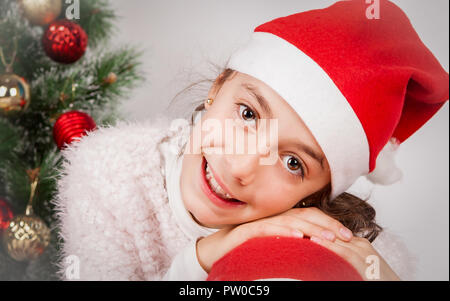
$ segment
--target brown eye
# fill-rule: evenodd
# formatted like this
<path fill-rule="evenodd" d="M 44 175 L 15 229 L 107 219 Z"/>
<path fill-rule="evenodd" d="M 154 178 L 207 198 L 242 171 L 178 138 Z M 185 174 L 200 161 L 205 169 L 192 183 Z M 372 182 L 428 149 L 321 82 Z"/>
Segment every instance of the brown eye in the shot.
<path fill-rule="evenodd" d="M 246 120 L 251 120 L 255 118 L 255 113 L 249 108 L 243 105 L 240 105 L 244 107 L 244 108 L 240 113 L 242 117 Z"/>
<path fill-rule="evenodd" d="M 283 162 L 288 172 L 295 176 L 304 177 L 304 171 L 303 166 L 299 159 L 291 155 L 286 155 L 288 156 L 283 156 Z"/>
<path fill-rule="evenodd" d="M 288 159 L 287 162 L 288 167 L 292 170 L 298 170 L 300 168 L 300 164 L 296 158 L 292 157 Z"/>
<path fill-rule="evenodd" d="M 256 126 L 257 115 L 256 114 L 251 108 L 243 104 L 239 104 L 239 114 L 242 119 L 247 122 L 252 123 L 253 123 L 253 126 Z"/>

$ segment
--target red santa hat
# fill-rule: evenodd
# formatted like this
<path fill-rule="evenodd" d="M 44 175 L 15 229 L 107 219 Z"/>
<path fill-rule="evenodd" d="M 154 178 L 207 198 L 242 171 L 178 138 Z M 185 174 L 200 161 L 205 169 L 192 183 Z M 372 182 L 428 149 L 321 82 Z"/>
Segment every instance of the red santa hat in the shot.
<path fill-rule="evenodd" d="M 331 200 L 345 191 L 361 176 L 366 176 L 375 183 L 390 184 L 399 179 L 401 174 L 394 164 L 393 155 L 397 147 L 431 118 L 449 98 L 449 75 L 421 40 L 403 11 L 393 3 L 385 0 L 379 0 L 379 18 L 373 18 L 367 13 L 370 5 L 362 0 L 340 1 L 326 8 L 313 10 L 275 19 L 256 27 L 249 42 L 233 54 L 228 62 L 227 67 L 252 76 L 266 83 L 284 98 L 299 115 L 305 123 L 322 149 L 330 165 L 332 187 Z"/>
<path fill-rule="evenodd" d="M 307 239 L 302 238 L 282 237 L 270 236 L 272 237 L 258 237 L 249 240 L 230 251 L 213 265 L 207 279 L 209 281 L 243 281 L 266 280 L 292 280 L 315 281 L 360 281 L 364 279 L 361 276 L 351 264 L 333 252 Z"/>

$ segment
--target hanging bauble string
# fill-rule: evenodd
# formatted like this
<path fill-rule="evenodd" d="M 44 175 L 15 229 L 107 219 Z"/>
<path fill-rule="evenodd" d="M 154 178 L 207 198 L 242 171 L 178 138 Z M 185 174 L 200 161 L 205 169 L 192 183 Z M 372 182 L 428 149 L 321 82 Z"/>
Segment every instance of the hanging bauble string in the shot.
<path fill-rule="evenodd" d="M 50 23 L 44 33 L 42 40 L 43 47 L 47 55 L 56 62 L 67 64 L 74 63 L 82 57 L 86 50 L 88 42 L 88 37 L 84 30 L 77 24 L 71 21 L 65 19 L 61 19 Z"/>
<path fill-rule="evenodd" d="M 54 20 L 60 15 L 62 8 L 62 4 L 61 0 L 19 0 L 20 5 L 24 15 L 32 24 L 38 25 L 42 26 L 48 24 Z"/>
<path fill-rule="evenodd" d="M 79 111 L 71 111 L 63 114 L 57 119 L 54 125 L 53 130 L 53 136 L 56 144 L 59 149 L 61 149 L 66 145 L 64 144 L 69 144 L 74 140 L 85 135 L 87 131 L 91 131 L 96 128 L 96 124 L 94 120 L 87 114 Z"/>
<path fill-rule="evenodd" d="M 12 72 L 12 66 L 15 60 L 16 55 L 17 51 L 17 40 L 18 39 L 14 38 L 14 50 L 12 54 L 10 62 L 7 62 L 2 47 L 0 47 L 0 58 L 2 63 L 5 67 L 6 73 L 4 74 L 0 74 L 0 112 L 5 113 L 23 111 L 29 106 L 31 98 L 30 95 L 30 89 L 29 85 L 24 78 L 17 75 Z"/>
<path fill-rule="evenodd" d="M 50 230 L 42 219 L 37 216 L 33 213 L 32 204 L 38 181 L 38 177 L 39 169 L 34 169 L 29 172 L 30 180 L 32 179 L 30 197 L 25 214 L 18 215 L 11 220 L 3 235 L 3 241 L 6 252 L 14 259 L 18 261 L 26 261 L 38 258 L 46 249 L 50 241 Z"/>

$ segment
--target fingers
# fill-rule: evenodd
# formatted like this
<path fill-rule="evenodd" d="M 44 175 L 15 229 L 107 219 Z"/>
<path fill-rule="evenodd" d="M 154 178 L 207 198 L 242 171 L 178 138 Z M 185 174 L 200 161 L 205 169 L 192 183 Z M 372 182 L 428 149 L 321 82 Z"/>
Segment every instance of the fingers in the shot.
<path fill-rule="evenodd" d="M 377 253 L 373 247 L 372 246 L 368 239 L 355 236 L 352 240 L 351 242 L 346 242 L 338 240 L 334 242 L 338 244 L 345 247 L 349 247 L 362 256 L 362 255 L 367 256 L 372 254 L 377 255 L 373 253 Z"/>
<path fill-rule="evenodd" d="M 235 234 L 233 235 L 235 239 L 234 240 L 233 244 L 238 245 L 243 242 L 254 237 L 275 236 L 283 236 L 290 237 L 303 238 L 304 234 L 302 231 L 285 225 L 267 222 L 261 222 L 257 223 L 247 224 L 236 228 Z"/>
<path fill-rule="evenodd" d="M 378 254 L 367 239 L 355 236 L 350 242 L 346 242 L 339 239 L 337 239 L 332 243 L 318 239 L 317 237 L 311 237 L 312 241 L 322 245 L 337 253 L 343 257 L 354 256 L 352 257 L 358 256 L 365 259 L 369 255 L 378 255 Z"/>
<path fill-rule="evenodd" d="M 286 213 L 289 215 L 306 220 L 321 227 L 334 233 L 335 236 L 340 239 L 346 241 L 350 241 L 353 237 L 352 232 L 347 228 L 343 226 L 340 222 L 333 218 L 329 216 L 319 209 L 314 207 L 310 207 L 308 208 L 298 208 L 290 210 Z"/>
<path fill-rule="evenodd" d="M 352 249 L 349 245 L 353 243 L 349 242 L 343 242 L 338 239 L 334 242 L 329 241 L 322 239 L 318 237 L 311 237 L 311 241 L 312 241 L 326 248 L 335 253 L 344 259 L 348 262 L 359 271 L 361 267 L 361 260 L 359 254 Z"/>
<path fill-rule="evenodd" d="M 272 218 L 267 220 L 266 223 L 274 224 L 279 226 L 283 226 L 291 228 L 293 230 L 299 230 L 305 235 L 309 237 L 315 236 L 332 241 L 336 240 L 336 235 L 331 231 L 326 228 L 303 219 L 289 215 L 281 216 Z"/>
<path fill-rule="evenodd" d="M 395 280 L 401 280 L 386 262 L 377 252 L 366 238 L 355 237 L 349 242 L 342 241 L 338 239 L 334 242 L 332 242 L 315 237 L 311 237 L 311 241 L 312 241 L 326 248 L 340 256 L 355 268 L 364 280 L 386 280 L 390 281 Z M 376 264 L 378 272 L 374 273 L 367 269 L 373 264 L 375 264 L 372 257 L 368 262 L 369 256 L 376 256 L 378 260 Z"/>
<path fill-rule="evenodd" d="M 333 242 L 337 239 L 349 242 L 352 238 L 352 232 L 346 228 L 338 221 L 330 217 L 317 208 L 295 208 L 278 215 L 268 217 L 238 226 L 233 233 L 232 238 L 233 244 L 239 244 L 251 238 L 261 236 L 282 236 L 301 237 L 305 236 L 312 237 L 319 237 L 325 240 Z"/>

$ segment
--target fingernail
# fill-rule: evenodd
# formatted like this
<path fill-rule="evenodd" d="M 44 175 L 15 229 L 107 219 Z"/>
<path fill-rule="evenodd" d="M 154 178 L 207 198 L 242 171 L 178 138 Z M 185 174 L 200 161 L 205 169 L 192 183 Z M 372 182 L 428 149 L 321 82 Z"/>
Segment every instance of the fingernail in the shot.
<path fill-rule="evenodd" d="M 340 232 L 345 238 L 350 239 L 354 236 L 353 235 L 351 231 L 349 229 L 345 228 L 341 228 L 340 231 Z"/>
<path fill-rule="evenodd" d="M 320 244 L 322 240 L 319 238 L 315 236 L 311 236 L 310 239 L 312 241 L 318 244 Z"/>
<path fill-rule="evenodd" d="M 328 240 L 333 241 L 335 239 L 335 235 L 334 233 L 330 231 L 325 230 L 321 232 L 322 237 L 323 237 Z"/>
<path fill-rule="evenodd" d="M 295 237 L 299 238 L 303 238 L 304 235 L 301 231 L 295 230 L 293 232 L 292 230 L 292 235 Z"/>

